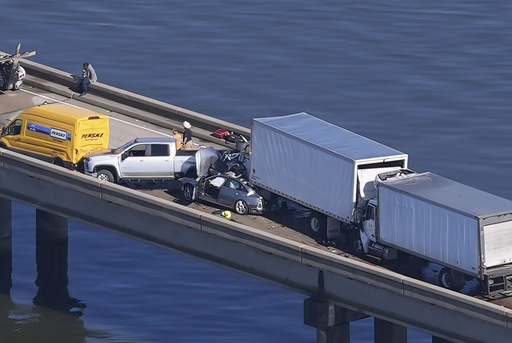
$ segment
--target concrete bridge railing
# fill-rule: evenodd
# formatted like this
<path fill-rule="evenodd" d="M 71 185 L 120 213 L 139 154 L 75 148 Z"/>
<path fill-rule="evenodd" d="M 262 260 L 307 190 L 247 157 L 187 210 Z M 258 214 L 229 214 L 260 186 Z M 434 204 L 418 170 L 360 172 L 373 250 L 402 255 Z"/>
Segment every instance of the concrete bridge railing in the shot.
<path fill-rule="evenodd" d="M 512 310 L 491 304 L 398 274 L 379 267 L 357 261 L 232 222 L 220 217 L 205 213 L 119 185 L 101 182 L 94 178 L 9 151 L 0 149 L 0 194 L 2 198 L 24 203 L 36 208 L 68 218 L 85 221 L 154 244 L 182 251 L 204 259 L 269 281 L 303 294 L 321 298 L 354 311 L 433 334 L 437 336 L 465 342 L 486 342 L 490 339 L 508 341 L 512 335 Z"/>

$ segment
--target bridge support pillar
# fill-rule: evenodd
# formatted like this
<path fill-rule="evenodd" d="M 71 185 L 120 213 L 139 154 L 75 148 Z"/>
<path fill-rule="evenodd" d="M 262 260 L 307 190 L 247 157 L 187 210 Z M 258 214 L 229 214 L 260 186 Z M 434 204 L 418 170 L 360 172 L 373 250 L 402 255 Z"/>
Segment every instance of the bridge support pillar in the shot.
<path fill-rule="evenodd" d="M 11 201 L 7 199 L 1 198 L 0 199 L 0 239 L 11 237 L 12 233 L 12 224 L 11 205 Z"/>
<path fill-rule="evenodd" d="M 34 304 L 40 305 L 65 311 L 68 311 L 77 305 L 77 301 L 70 297 L 68 289 L 68 278 L 67 274 L 68 264 L 67 260 L 68 256 L 68 219 L 42 210 L 36 210 L 36 252 L 37 274 L 36 284 L 38 287 L 38 292 L 34 299 Z"/>
<path fill-rule="evenodd" d="M 309 298 L 304 300 L 304 324 L 317 328 L 317 343 L 350 343 L 350 322 L 361 319 L 366 318 L 366 315 L 338 306 L 316 298 Z"/>
<path fill-rule="evenodd" d="M 0 197 L 0 293 L 10 294 L 10 290 L 12 286 L 12 224 L 11 201 Z"/>
<path fill-rule="evenodd" d="M 396 324 L 378 318 L 374 318 L 374 327 L 375 343 L 407 343 L 407 328 L 403 326 Z"/>
<path fill-rule="evenodd" d="M 63 238 L 67 239 L 68 235 L 68 219 L 40 209 L 36 209 L 36 232 L 38 237 L 44 238 L 52 240 Z"/>

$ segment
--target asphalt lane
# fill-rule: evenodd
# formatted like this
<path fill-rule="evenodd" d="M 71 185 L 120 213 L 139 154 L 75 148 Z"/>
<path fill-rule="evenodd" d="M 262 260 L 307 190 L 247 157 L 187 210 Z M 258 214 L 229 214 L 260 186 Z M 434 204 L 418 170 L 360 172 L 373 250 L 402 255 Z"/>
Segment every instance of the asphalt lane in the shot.
<path fill-rule="evenodd" d="M 25 86 L 23 89 L 16 91 L 0 92 L 0 123 L 2 127 L 8 125 L 19 113 L 28 108 L 46 103 L 64 103 L 68 105 L 91 110 L 106 115 L 110 117 L 110 136 L 109 147 L 114 148 L 119 146 L 137 137 L 172 137 L 170 130 L 112 111 L 85 103 L 73 98 L 69 98 L 37 88 L 29 87 Z M 226 149 L 223 146 L 210 142 L 194 138 L 199 144 L 205 146 L 212 146 L 218 149 Z"/>

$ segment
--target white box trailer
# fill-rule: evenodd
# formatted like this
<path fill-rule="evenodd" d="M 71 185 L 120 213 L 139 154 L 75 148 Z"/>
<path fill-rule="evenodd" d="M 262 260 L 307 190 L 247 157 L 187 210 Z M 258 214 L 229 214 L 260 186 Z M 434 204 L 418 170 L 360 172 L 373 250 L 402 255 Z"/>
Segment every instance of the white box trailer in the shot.
<path fill-rule="evenodd" d="M 368 185 L 373 188 L 373 180 L 376 174 L 388 168 L 407 168 L 408 155 L 303 112 L 285 116 L 253 119 L 251 138 L 251 164 L 249 178 L 254 185 L 291 200 L 309 208 L 346 223 L 352 223 L 358 192 L 358 171 L 365 170 L 360 176 L 366 175 L 366 180 L 359 180 L 360 189 L 364 191 Z M 376 171 L 369 172 L 372 168 Z"/>
<path fill-rule="evenodd" d="M 413 174 L 400 178 L 394 178 L 376 183 L 378 194 L 378 222 L 376 233 L 377 242 L 442 265 L 462 274 L 477 278 L 483 281 L 487 293 L 503 290 L 512 290 L 512 201 L 465 185 L 428 172 L 419 174 Z M 454 275 L 440 273 L 440 280 L 445 287 L 462 288 L 463 284 L 455 285 L 443 284 L 453 282 Z M 446 276 L 451 280 L 442 280 Z"/>

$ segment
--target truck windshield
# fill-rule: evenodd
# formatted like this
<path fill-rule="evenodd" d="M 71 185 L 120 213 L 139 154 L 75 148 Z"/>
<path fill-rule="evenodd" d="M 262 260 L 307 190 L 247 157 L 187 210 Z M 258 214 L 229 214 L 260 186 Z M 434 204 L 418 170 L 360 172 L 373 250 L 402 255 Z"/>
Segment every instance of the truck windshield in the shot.
<path fill-rule="evenodd" d="M 123 152 L 125 150 L 130 146 L 134 144 L 135 140 L 131 140 L 133 141 L 128 142 L 117 148 L 113 149 L 112 148 L 112 153 L 119 154 Z"/>

